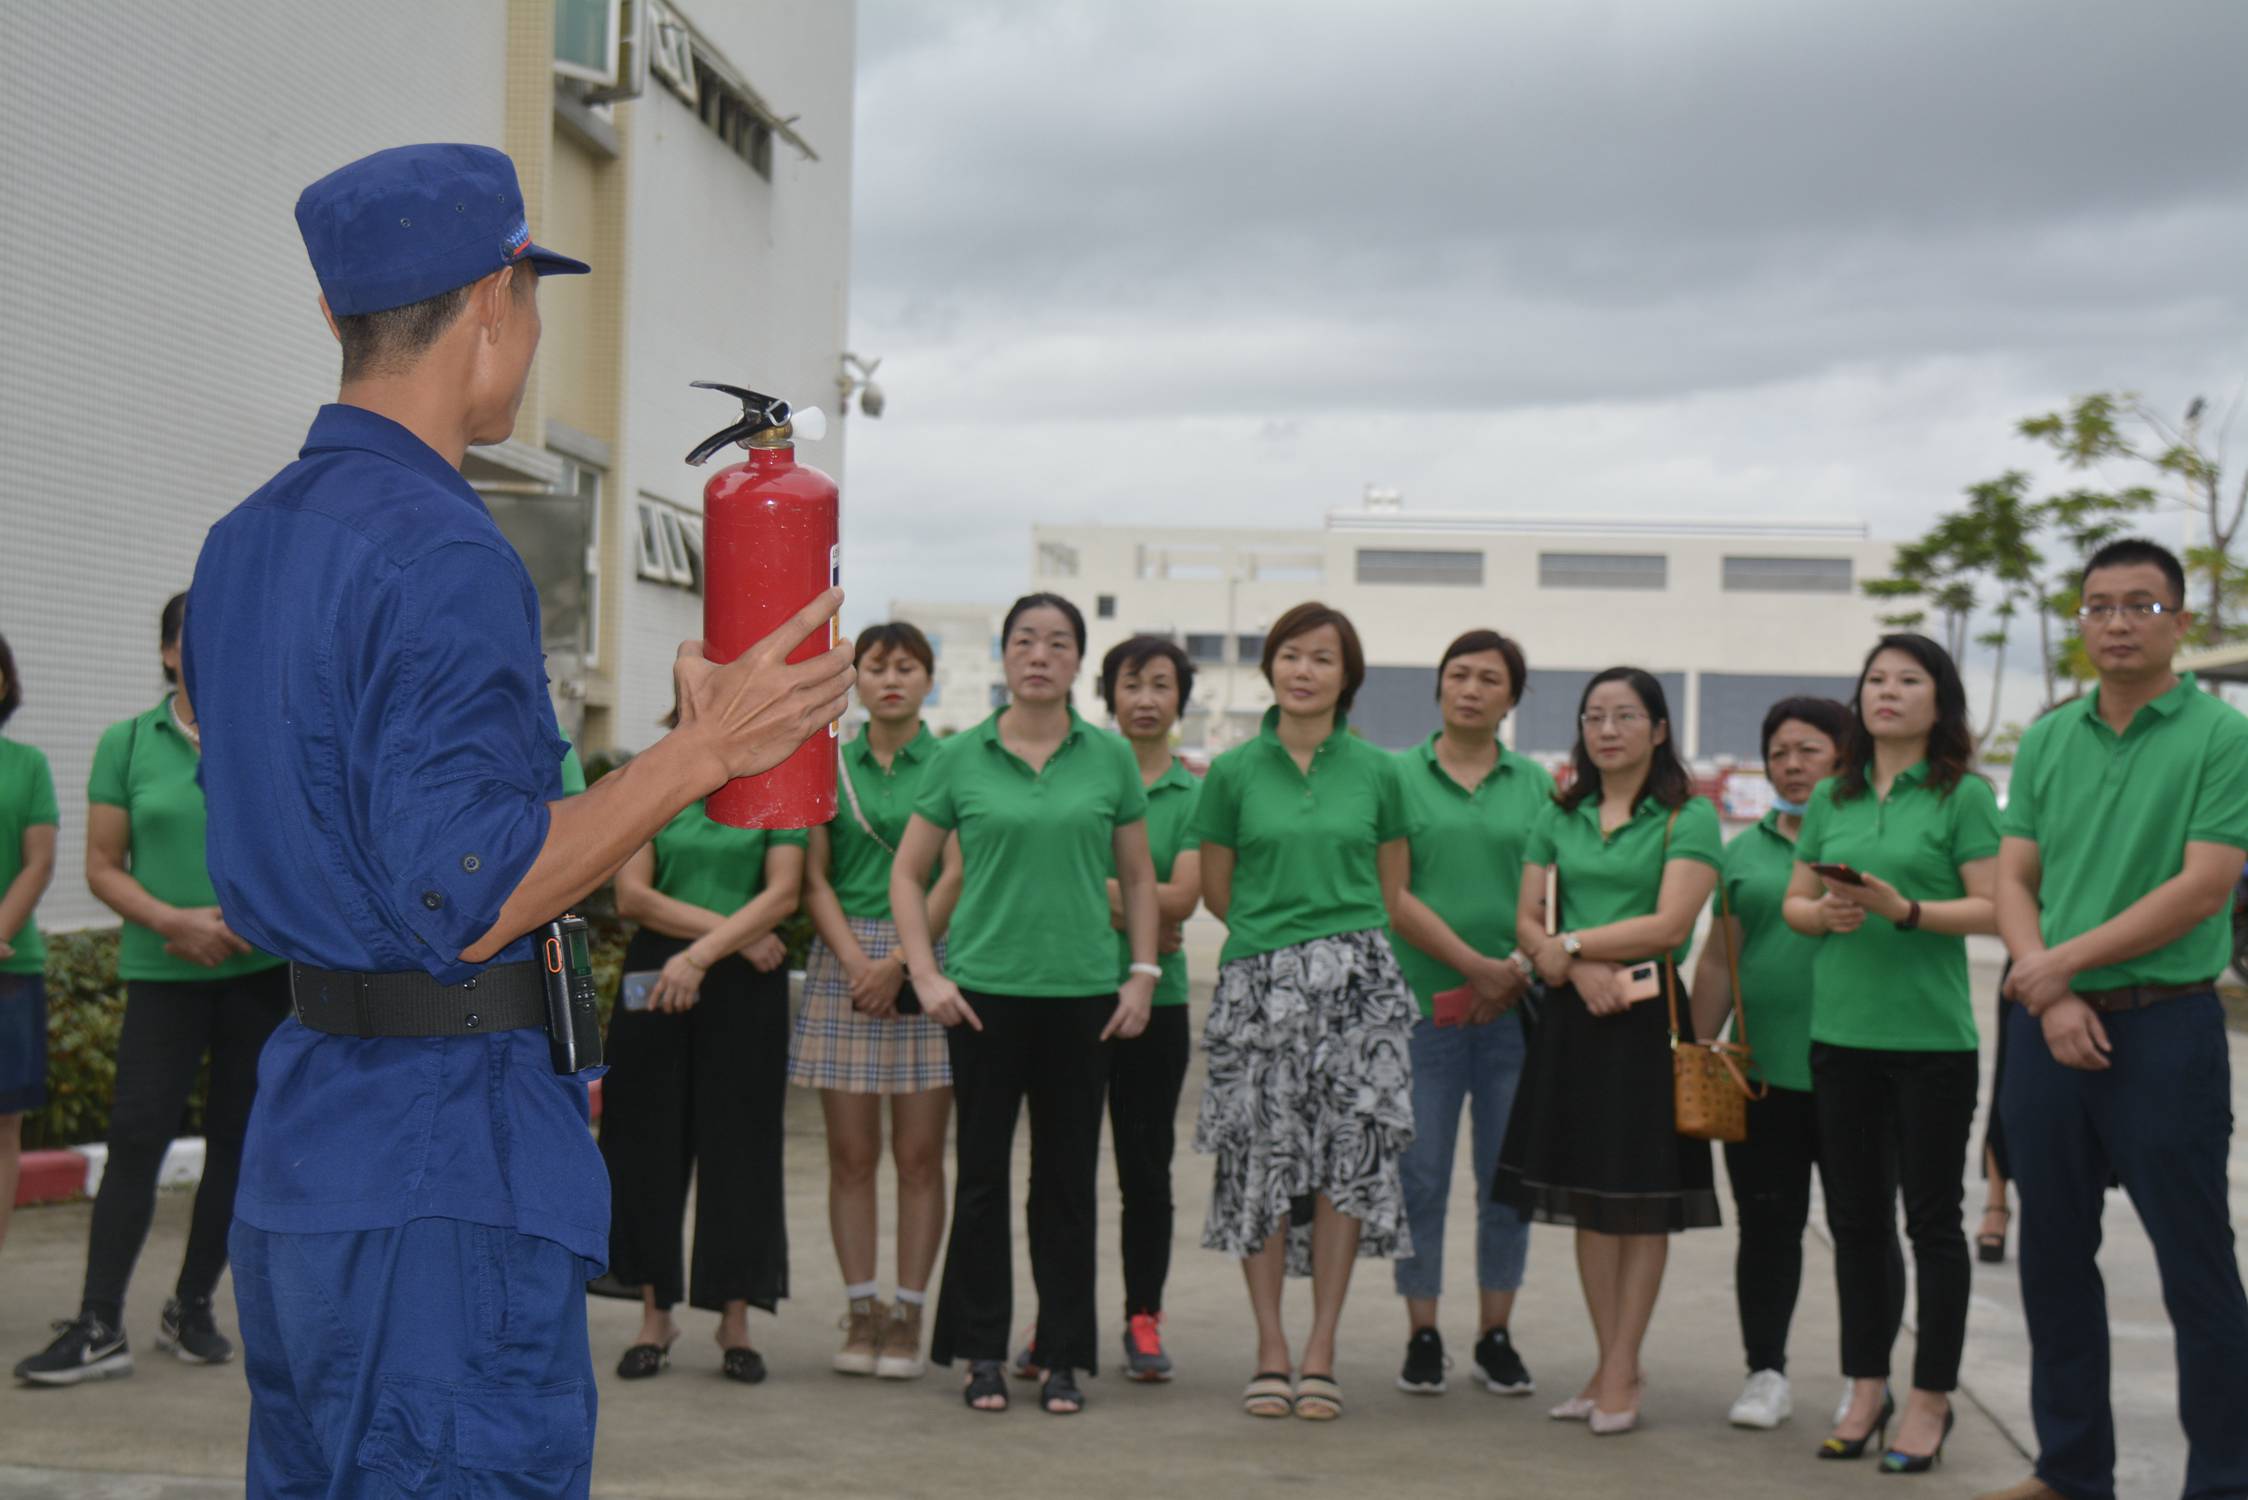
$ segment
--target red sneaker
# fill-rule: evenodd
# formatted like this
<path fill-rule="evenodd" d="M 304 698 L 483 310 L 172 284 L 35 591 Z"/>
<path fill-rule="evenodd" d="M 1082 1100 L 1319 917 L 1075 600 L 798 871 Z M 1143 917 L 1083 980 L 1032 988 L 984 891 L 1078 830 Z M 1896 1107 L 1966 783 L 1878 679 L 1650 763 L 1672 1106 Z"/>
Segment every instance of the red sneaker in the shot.
<path fill-rule="evenodd" d="M 1128 1378 L 1143 1382 L 1162 1382 L 1172 1379 L 1173 1364 L 1163 1347 L 1160 1333 L 1161 1313 L 1139 1313 L 1129 1319 L 1124 1338 Z"/>

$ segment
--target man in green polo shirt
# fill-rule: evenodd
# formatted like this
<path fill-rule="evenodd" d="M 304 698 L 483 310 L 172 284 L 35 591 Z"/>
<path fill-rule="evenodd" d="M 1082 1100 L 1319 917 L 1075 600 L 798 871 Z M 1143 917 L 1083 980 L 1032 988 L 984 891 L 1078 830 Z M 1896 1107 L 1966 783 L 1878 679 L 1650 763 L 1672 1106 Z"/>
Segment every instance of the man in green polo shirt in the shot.
<path fill-rule="evenodd" d="M 2024 736 L 2012 777 L 1996 897 L 1998 926 L 2013 956 L 2008 1064 L 1998 1100 L 2022 1207 L 2021 1287 L 2032 1347 L 2031 1402 L 2040 1448 L 2035 1477 L 2001 1494 L 2008 1500 L 2108 1500 L 2116 1491 L 2104 1291 L 2096 1263 L 2105 1190 L 2112 1175 L 2128 1190 L 2152 1242 L 2176 1335 L 2180 1414 L 2190 1447 L 2186 1497 L 2248 1496 L 2248 1308 L 2230 1230 L 2226 1177 L 2233 1105 L 2224 1021 L 2213 983 L 2229 959 L 2228 910 L 2248 845 L 2248 720 L 2169 665 L 2191 622 L 2178 558 L 2153 543 L 2126 539 L 2101 548 L 2084 568 L 2078 621 L 2099 687 L 2037 721 Z"/>

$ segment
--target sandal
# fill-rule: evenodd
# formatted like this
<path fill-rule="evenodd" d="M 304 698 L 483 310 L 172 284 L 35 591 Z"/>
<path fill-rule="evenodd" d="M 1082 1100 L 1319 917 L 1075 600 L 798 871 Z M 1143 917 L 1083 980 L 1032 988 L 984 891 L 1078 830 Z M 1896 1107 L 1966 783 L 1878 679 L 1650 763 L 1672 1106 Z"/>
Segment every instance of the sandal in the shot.
<path fill-rule="evenodd" d="M 629 1380 L 648 1378 L 658 1374 L 668 1366 L 671 1345 L 667 1344 L 642 1343 L 631 1346 L 625 1351 L 616 1368 L 618 1378 Z"/>
<path fill-rule="evenodd" d="M 1003 1412 L 1008 1409 L 1009 1399 L 1002 1362 L 997 1360 L 978 1360 L 970 1363 L 968 1378 L 963 1389 L 964 1400 L 970 1409 L 987 1414 Z M 995 1401 L 995 1405 L 978 1405 L 987 1401 Z"/>
<path fill-rule="evenodd" d="M 1054 1368 L 1047 1373 L 1042 1384 L 1040 1396 L 1041 1408 L 1049 1415 L 1074 1415 L 1082 1411 L 1088 1402 L 1075 1383 L 1072 1371 L 1066 1368 Z"/>
<path fill-rule="evenodd" d="M 1341 1386 L 1330 1376 L 1306 1374 L 1299 1379 L 1294 1400 L 1294 1414 L 1301 1419 L 1313 1421 L 1330 1421 L 1339 1418 L 1344 1412 Z"/>
<path fill-rule="evenodd" d="M 2006 1258 L 2006 1228 L 2011 1218 L 2010 1208 L 1996 1204 L 1985 1207 L 1984 1221 L 1986 1225 L 1994 1215 L 2000 1219 L 2001 1228 L 1994 1234 L 1985 1230 L 1976 1235 L 1977 1259 L 1984 1264 L 2002 1264 Z"/>
<path fill-rule="evenodd" d="M 1282 1418 L 1292 1415 L 1294 1394 L 1290 1372 L 1260 1372 L 1248 1383 L 1243 1392 L 1243 1409 L 1251 1416 L 1263 1418 Z"/>

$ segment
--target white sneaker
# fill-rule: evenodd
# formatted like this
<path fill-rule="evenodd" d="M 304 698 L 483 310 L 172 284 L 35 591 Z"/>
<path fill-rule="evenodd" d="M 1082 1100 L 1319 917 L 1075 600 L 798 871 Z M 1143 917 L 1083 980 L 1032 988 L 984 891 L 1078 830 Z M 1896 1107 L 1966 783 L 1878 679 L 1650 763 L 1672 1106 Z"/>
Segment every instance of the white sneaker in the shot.
<path fill-rule="evenodd" d="M 1784 1373 L 1767 1369 L 1754 1372 L 1729 1411 L 1729 1422 L 1737 1427 L 1767 1430 L 1776 1428 L 1788 1419 L 1792 1412 L 1792 1402 L 1788 1380 Z"/>

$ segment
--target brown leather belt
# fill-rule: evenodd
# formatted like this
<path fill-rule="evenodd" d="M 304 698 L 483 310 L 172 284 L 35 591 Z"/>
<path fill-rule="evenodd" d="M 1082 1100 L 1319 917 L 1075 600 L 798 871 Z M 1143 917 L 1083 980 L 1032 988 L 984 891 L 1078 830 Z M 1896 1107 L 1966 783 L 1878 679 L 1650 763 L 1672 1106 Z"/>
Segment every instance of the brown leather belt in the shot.
<path fill-rule="evenodd" d="M 2173 985 L 2133 985 L 2100 990 L 2074 992 L 2077 997 L 2101 1012 L 2123 1012 L 2144 1008 L 2166 1000 L 2214 991 L 2215 980 L 2201 982 Z"/>

